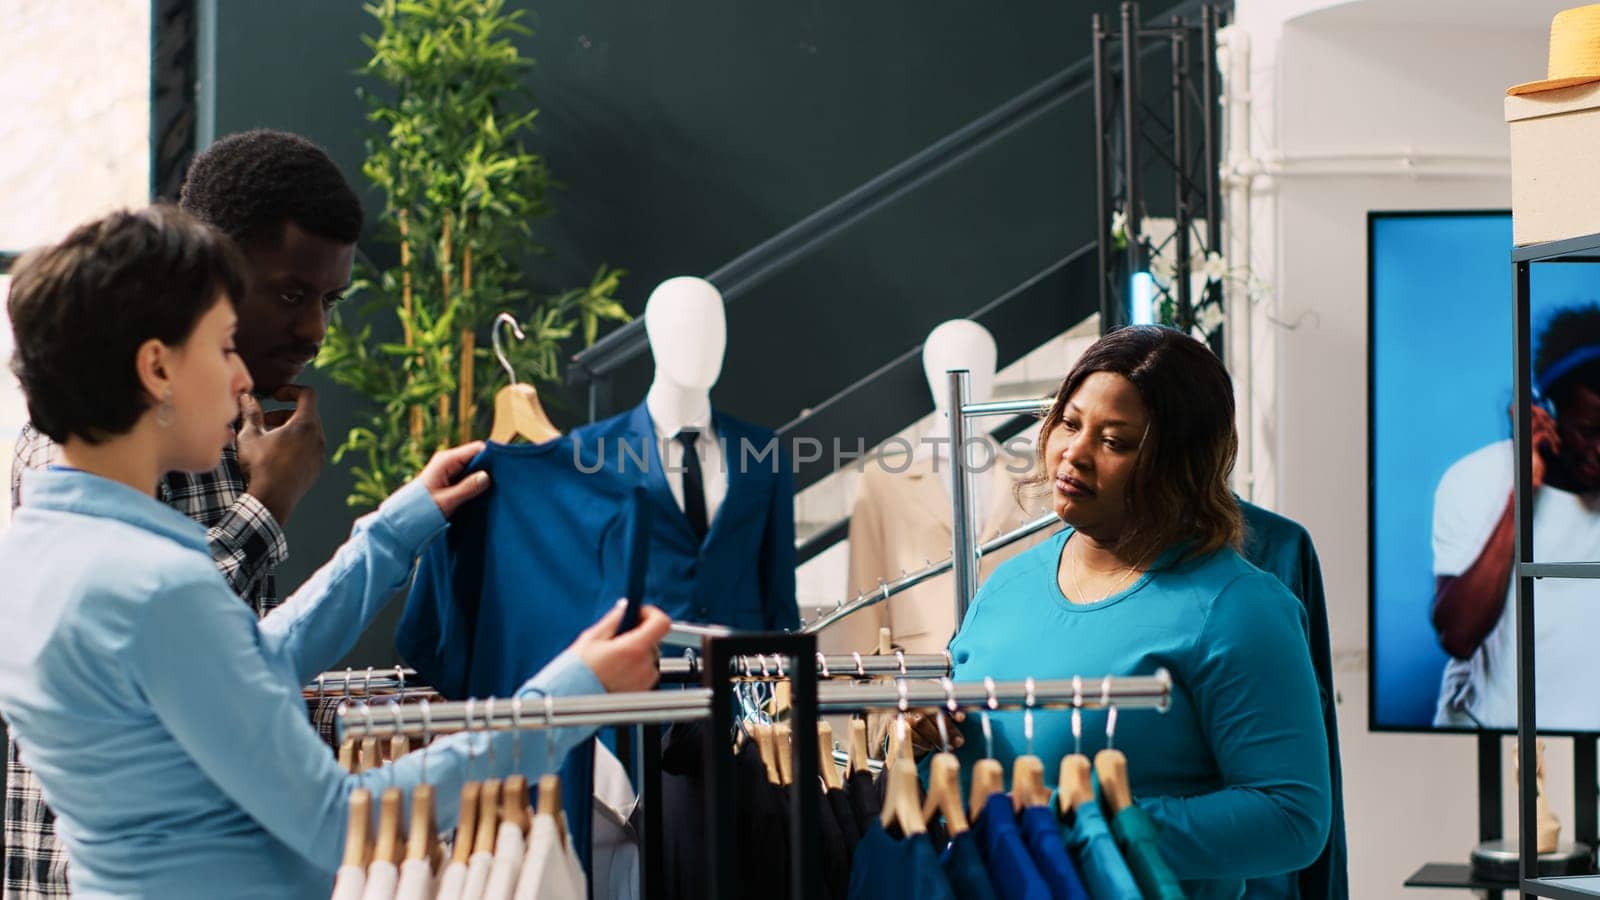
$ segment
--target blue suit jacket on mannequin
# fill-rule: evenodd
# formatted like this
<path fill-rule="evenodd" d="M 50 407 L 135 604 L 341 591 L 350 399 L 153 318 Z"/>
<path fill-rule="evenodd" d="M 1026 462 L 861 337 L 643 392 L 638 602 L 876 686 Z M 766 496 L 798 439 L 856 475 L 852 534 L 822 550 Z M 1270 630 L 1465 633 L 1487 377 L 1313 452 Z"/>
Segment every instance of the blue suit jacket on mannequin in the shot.
<path fill-rule="evenodd" d="M 1244 557 L 1256 567 L 1274 575 L 1304 603 L 1313 666 L 1322 696 L 1324 723 L 1329 744 L 1330 784 L 1332 791 L 1332 817 L 1327 846 L 1313 865 L 1297 873 L 1248 881 L 1245 893 L 1246 900 L 1276 900 L 1283 897 L 1304 900 L 1346 900 L 1349 896 L 1347 851 L 1342 800 L 1342 782 L 1335 710 L 1327 607 L 1318 557 L 1309 533 L 1295 521 L 1240 500 L 1244 521 Z"/>
<path fill-rule="evenodd" d="M 713 411 L 713 427 L 724 448 L 729 488 L 703 542 L 696 539 L 684 513 L 671 494 L 654 424 L 644 402 L 625 413 L 575 429 L 572 434 L 588 467 L 600 466 L 639 481 L 651 506 L 649 568 L 646 576 L 645 601 L 661 608 L 675 620 L 720 624 L 748 630 L 789 630 L 799 627 L 795 580 L 793 475 L 772 431 Z"/>

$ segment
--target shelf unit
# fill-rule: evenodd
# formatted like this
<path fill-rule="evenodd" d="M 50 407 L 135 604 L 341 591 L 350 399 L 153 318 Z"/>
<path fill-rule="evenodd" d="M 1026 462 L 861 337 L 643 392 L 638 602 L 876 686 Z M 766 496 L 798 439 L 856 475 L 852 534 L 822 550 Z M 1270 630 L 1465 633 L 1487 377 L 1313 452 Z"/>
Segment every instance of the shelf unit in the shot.
<path fill-rule="evenodd" d="M 1514 477 L 1516 642 L 1518 711 L 1517 722 L 1517 746 L 1521 760 L 1535 759 L 1536 711 L 1535 707 L 1534 582 L 1538 578 L 1600 579 L 1600 561 L 1534 562 L 1530 387 L 1532 348 L 1530 305 L 1530 273 L 1533 264 L 1583 262 L 1600 262 L 1600 234 L 1589 235 L 1515 248 L 1511 255 L 1514 273 L 1513 302 L 1513 385 L 1516 405 L 1514 435 L 1516 472 Z M 1600 897 L 1600 875 L 1536 878 L 1536 797 L 1535 766 L 1523 765 L 1519 770 L 1518 833 L 1520 852 L 1520 888 L 1524 896 L 1563 899 Z M 1578 819 L 1592 821 L 1596 810 L 1579 808 Z"/>

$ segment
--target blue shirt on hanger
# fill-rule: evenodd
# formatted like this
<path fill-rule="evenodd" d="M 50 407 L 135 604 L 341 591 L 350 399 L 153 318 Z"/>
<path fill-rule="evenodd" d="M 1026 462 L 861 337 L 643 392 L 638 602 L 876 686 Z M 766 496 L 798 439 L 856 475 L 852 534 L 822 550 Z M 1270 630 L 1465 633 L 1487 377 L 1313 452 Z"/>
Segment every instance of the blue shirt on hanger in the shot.
<path fill-rule="evenodd" d="M 8 580 L 0 602 L 0 706 L 29 766 L 35 770 L 69 856 L 74 897 L 189 897 L 217 895 L 299 898 L 329 895 L 342 850 L 351 790 L 416 786 L 424 773 L 421 753 L 355 776 L 342 771 L 306 716 L 300 688 L 341 657 L 410 574 L 418 549 L 446 523 L 425 487 L 409 484 L 355 524 L 350 540 L 287 601 L 261 620 L 234 595 L 212 560 L 204 527 L 153 498 L 111 480 L 80 471 L 25 472 L 22 504 L 0 542 L 0 569 Z M 455 735 L 433 744 L 426 755 L 426 779 L 437 787 L 438 823 L 451 829 L 465 774 L 487 775 L 491 752 L 497 776 L 512 771 L 514 733 Z M 532 709 L 543 694 L 603 693 L 599 680 L 575 655 L 565 654 L 517 689 L 529 694 Z M 528 733 L 522 737 L 521 771 L 535 779 L 546 770 L 546 742 L 557 757 L 593 734 L 588 728 Z"/>
<path fill-rule="evenodd" d="M 1096 800 L 1085 802 L 1068 816 L 1069 823 L 1062 826 L 1062 834 L 1090 895 L 1096 900 L 1143 900 L 1139 887 L 1120 850 L 1100 807 L 1096 782 Z"/>
<path fill-rule="evenodd" d="M 1021 829 L 1032 858 L 1055 900 L 1091 900 L 1068 853 L 1060 829 L 1054 806 L 1036 806 L 1023 809 L 1021 817 Z"/>
<path fill-rule="evenodd" d="M 488 471 L 492 488 L 457 511 L 449 530 L 426 548 L 396 633 L 396 649 L 425 682 L 450 699 L 502 697 L 557 655 L 619 599 L 639 590 L 647 566 L 645 545 L 649 513 L 638 487 L 605 472 L 586 472 L 580 466 L 572 438 L 560 437 L 538 444 L 487 444 L 466 471 Z M 592 815 L 592 754 L 575 752 L 562 769 L 563 804 L 578 852 L 587 866 Z"/>
<path fill-rule="evenodd" d="M 913 897 L 919 900 L 956 900 L 927 835 L 923 833 L 897 840 L 887 833 L 876 818 L 870 824 L 857 845 L 852 863 L 848 900 L 878 900 L 895 897 Z"/>
<path fill-rule="evenodd" d="M 954 836 L 941 855 L 940 862 L 956 900 L 998 900 L 972 830 L 968 830 Z"/>
<path fill-rule="evenodd" d="M 1034 863 L 1018 827 L 1010 795 L 997 793 L 990 796 L 973 823 L 973 828 L 993 885 L 1000 900 L 1052 900 L 1051 891 Z"/>
<path fill-rule="evenodd" d="M 644 402 L 630 411 L 574 430 L 570 437 L 582 454 L 584 470 L 615 475 L 643 489 L 651 510 L 649 564 L 645 600 L 676 620 L 721 624 L 744 630 L 794 630 L 799 624 L 795 577 L 793 473 L 773 431 L 712 411 L 714 430 L 725 449 L 722 455 L 727 471 L 727 492 L 703 540 L 697 537 L 673 496 L 667 478 L 680 476 L 664 471 L 658 434 Z"/>

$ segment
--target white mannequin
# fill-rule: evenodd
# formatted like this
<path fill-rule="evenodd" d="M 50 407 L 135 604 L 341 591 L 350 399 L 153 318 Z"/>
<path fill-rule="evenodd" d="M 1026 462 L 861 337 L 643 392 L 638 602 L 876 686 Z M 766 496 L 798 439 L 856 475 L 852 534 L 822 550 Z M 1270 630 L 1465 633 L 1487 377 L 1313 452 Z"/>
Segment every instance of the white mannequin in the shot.
<path fill-rule="evenodd" d="M 918 448 L 918 456 L 933 456 L 936 460 L 941 482 L 949 495 L 952 480 L 954 456 L 949 442 L 950 428 L 950 370 L 967 369 L 970 373 L 970 403 L 983 403 L 992 399 L 997 365 L 997 347 L 992 335 L 982 326 L 970 320 L 958 319 L 944 322 L 934 328 L 925 341 L 923 351 L 923 366 L 936 411 L 934 423 Z M 979 476 L 970 479 L 973 492 L 970 509 L 988 511 L 992 499 L 992 478 Z M 973 463 L 982 464 L 988 461 L 989 455 L 975 450 Z"/>
<path fill-rule="evenodd" d="M 728 486 L 722 450 L 712 441 L 710 391 L 720 375 L 726 347 L 726 324 L 723 298 L 714 286 L 699 277 L 681 276 L 664 280 L 649 296 L 644 315 L 646 333 L 656 365 L 655 376 L 644 402 L 661 440 L 661 451 L 667 479 L 681 509 L 684 503 L 681 493 L 681 447 L 671 437 L 687 426 L 698 428 L 704 437 L 696 444 L 702 467 L 708 522 L 714 520 Z"/>

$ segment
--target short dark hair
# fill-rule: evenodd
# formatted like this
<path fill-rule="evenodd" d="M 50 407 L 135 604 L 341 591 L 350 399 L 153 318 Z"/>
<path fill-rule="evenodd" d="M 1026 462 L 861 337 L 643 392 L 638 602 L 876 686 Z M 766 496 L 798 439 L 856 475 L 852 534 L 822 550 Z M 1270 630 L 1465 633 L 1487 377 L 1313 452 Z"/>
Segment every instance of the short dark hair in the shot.
<path fill-rule="evenodd" d="M 137 211 L 119 211 L 76 228 L 60 243 L 25 254 L 14 271 L 7 304 L 16 342 L 11 367 L 22 386 L 32 424 L 58 444 L 74 435 L 94 444 L 129 431 L 152 403 L 135 370 L 136 349 L 151 338 L 179 346 L 224 293 L 229 299 L 244 296 L 248 267 L 238 248 L 225 235 L 170 206 L 160 205 Z"/>
<path fill-rule="evenodd" d="M 1533 362 L 1534 376 L 1542 394 L 1556 402 L 1558 408 L 1569 399 L 1574 388 L 1582 384 L 1600 392 L 1600 359 L 1589 360 L 1558 374 L 1550 381 L 1546 377 L 1556 365 L 1575 353 L 1591 348 L 1600 348 L 1600 303 L 1591 303 L 1559 309 L 1549 318 L 1540 334 Z"/>
<path fill-rule="evenodd" d="M 1178 560 L 1200 557 L 1227 546 L 1239 547 L 1242 533 L 1241 513 L 1229 482 L 1237 451 L 1234 400 L 1230 376 L 1215 355 L 1202 343 L 1176 330 L 1158 326 L 1132 326 L 1110 332 L 1085 351 L 1061 385 L 1037 441 L 1037 468 L 1032 485 L 1044 485 L 1053 476 L 1046 464 L 1045 449 L 1049 437 L 1062 419 L 1068 402 L 1091 373 L 1108 372 L 1126 377 L 1137 389 L 1148 414 L 1148 429 L 1140 445 L 1126 500 L 1129 518 L 1115 548 L 1121 557 L 1148 567 L 1165 550 L 1180 545 Z"/>
<path fill-rule="evenodd" d="M 292 222 L 314 235 L 343 244 L 354 244 L 360 236 L 364 216 L 358 199 L 336 165 L 321 147 L 301 136 L 281 131 L 258 129 L 224 136 L 194 158 L 181 185 L 179 203 L 183 210 L 223 231 L 245 247 L 276 246 L 285 223 Z"/>

